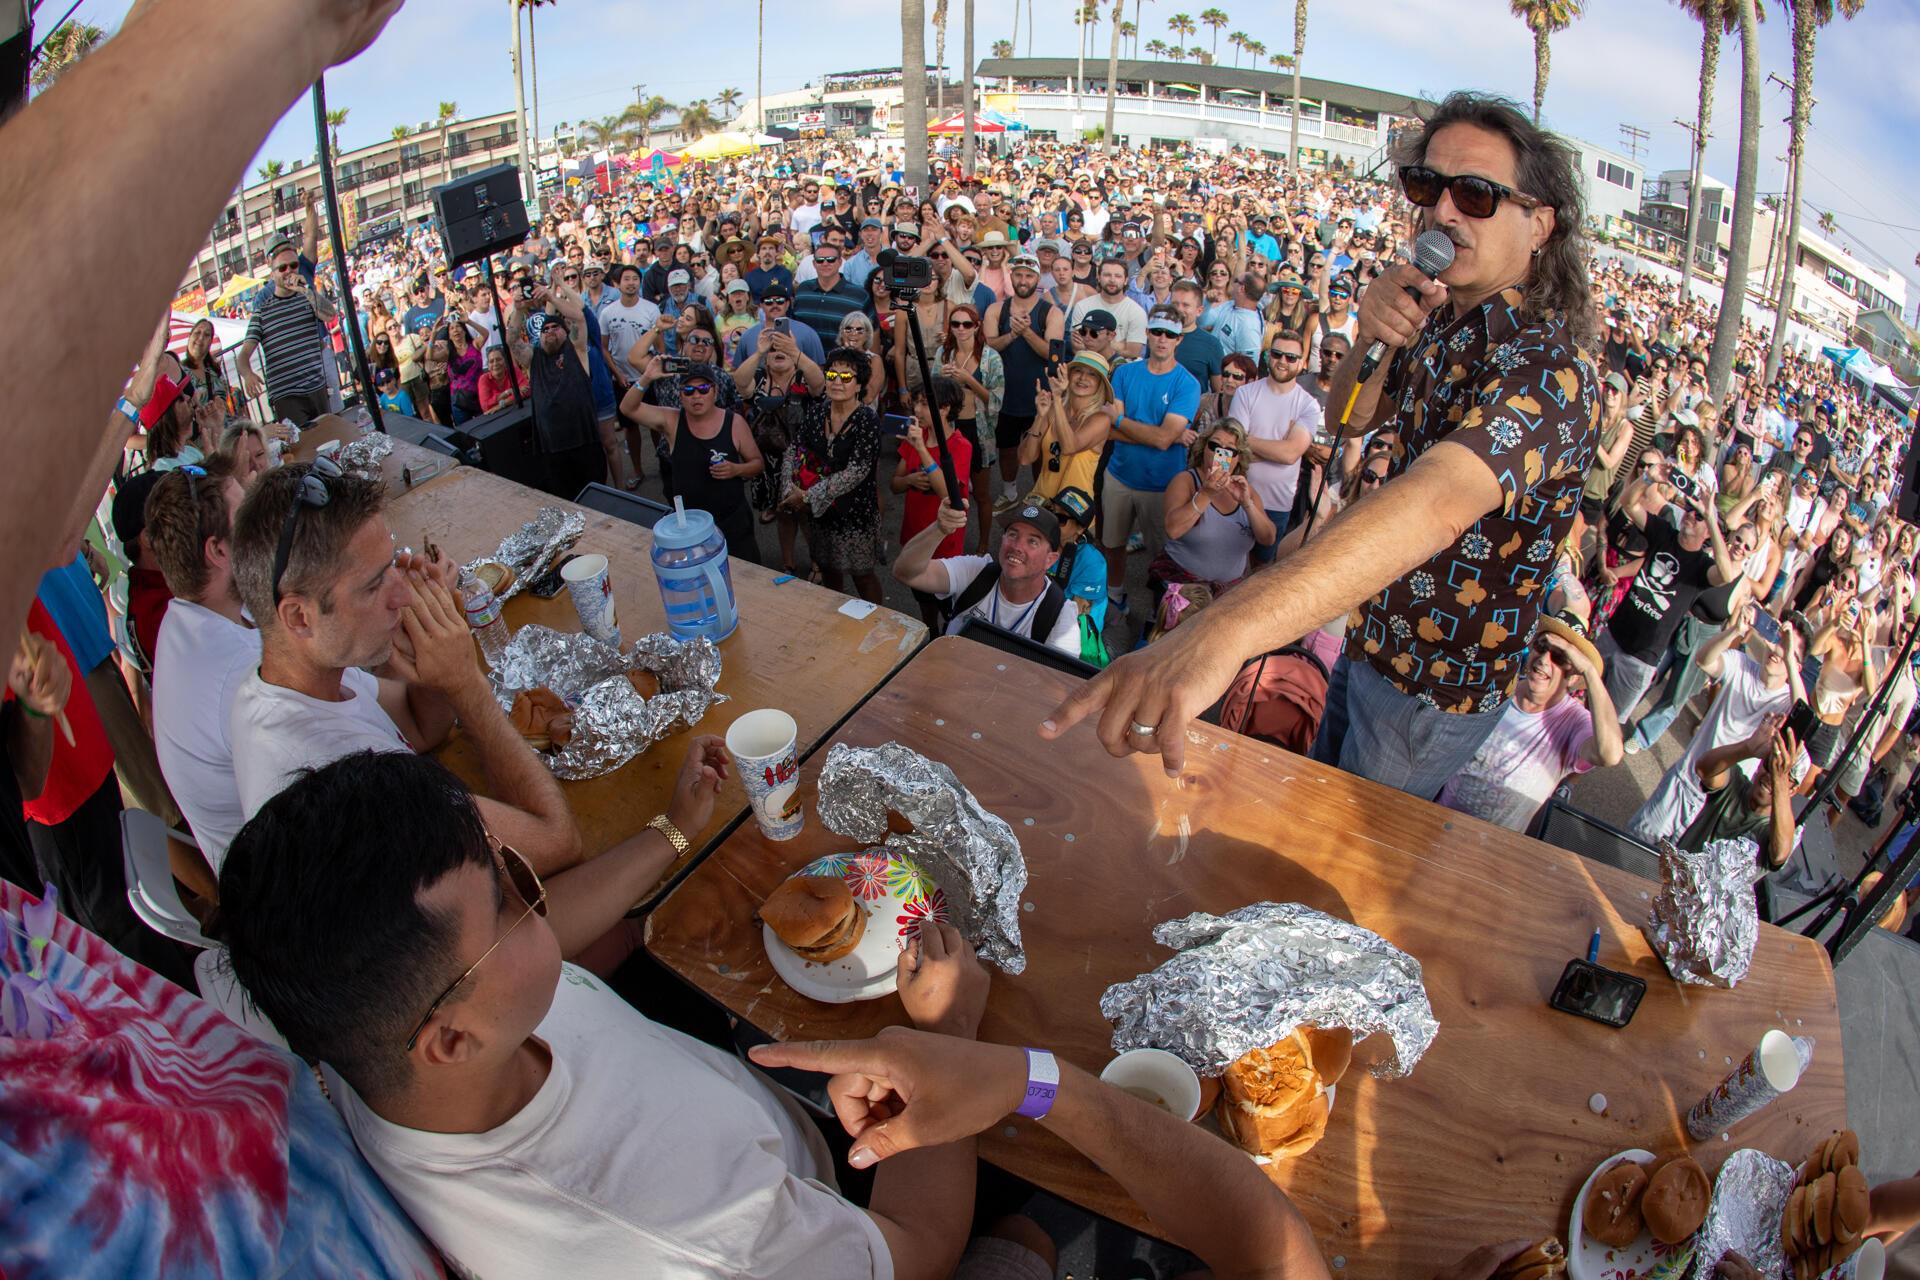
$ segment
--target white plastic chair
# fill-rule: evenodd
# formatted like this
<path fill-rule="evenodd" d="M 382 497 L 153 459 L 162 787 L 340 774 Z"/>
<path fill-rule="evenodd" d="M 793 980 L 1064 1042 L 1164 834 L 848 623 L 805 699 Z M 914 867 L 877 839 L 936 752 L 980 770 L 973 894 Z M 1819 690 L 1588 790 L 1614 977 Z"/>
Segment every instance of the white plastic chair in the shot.
<path fill-rule="evenodd" d="M 168 847 L 168 829 L 161 818 L 144 810 L 130 807 L 122 811 L 123 861 L 129 902 L 136 915 L 153 930 L 167 937 L 203 950 L 215 945 L 200 932 L 197 920 L 182 904 L 172 873 Z"/>
<path fill-rule="evenodd" d="M 225 965 L 225 949 L 217 946 L 201 952 L 194 960 L 194 971 L 200 995 L 229 1019 L 258 1038 L 284 1049 L 288 1044 L 270 1022 L 258 1012 Z"/>

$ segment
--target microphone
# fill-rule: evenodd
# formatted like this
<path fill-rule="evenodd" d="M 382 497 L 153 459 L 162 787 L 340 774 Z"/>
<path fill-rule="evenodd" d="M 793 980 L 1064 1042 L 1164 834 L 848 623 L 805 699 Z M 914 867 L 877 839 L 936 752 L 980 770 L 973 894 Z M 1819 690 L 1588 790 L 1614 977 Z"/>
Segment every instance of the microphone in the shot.
<path fill-rule="evenodd" d="M 1443 231 L 1432 229 L 1421 234 L 1414 243 L 1412 257 L 1413 265 L 1430 279 L 1435 279 L 1453 264 L 1456 250 L 1453 242 Z M 1384 340 L 1376 339 L 1366 352 L 1355 382 L 1356 389 L 1367 382 L 1377 370 L 1388 349 Z M 1404 289 L 1416 302 L 1421 301 L 1420 291 L 1408 284 Z"/>

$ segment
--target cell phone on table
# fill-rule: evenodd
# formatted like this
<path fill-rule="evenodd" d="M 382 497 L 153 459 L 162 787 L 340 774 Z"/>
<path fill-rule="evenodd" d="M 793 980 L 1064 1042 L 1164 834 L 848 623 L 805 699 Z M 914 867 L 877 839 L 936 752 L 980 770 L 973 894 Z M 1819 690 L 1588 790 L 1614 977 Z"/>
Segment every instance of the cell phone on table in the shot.
<path fill-rule="evenodd" d="M 1781 645 L 1781 625 L 1772 615 L 1757 609 L 1753 616 L 1753 630 L 1769 643 L 1775 646 Z"/>
<path fill-rule="evenodd" d="M 1788 715 L 1784 727 L 1794 735 L 1795 740 L 1803 745 L 1807 743 L 1816 726 L 1816 717 L 1812 707 L 1805 699 L 1796 699 Z"/>
<path fill-rule="evenodd" d="M 1578 957 L 1569 960 L 1549 1000 L 1550 1007 L 1616 1028 L 1628 1026 L 1646 990 L 1646 981 L 1636 976 L 1610 970 Z"/>
<path fill-rule="evenodd" d="M 537 598 L 553 598 L 565 586 L 560 570 L 576 556 L 572 554 L 568 554 L 555 563 L 547 572 L 527 587 L 528 592 Z"/>

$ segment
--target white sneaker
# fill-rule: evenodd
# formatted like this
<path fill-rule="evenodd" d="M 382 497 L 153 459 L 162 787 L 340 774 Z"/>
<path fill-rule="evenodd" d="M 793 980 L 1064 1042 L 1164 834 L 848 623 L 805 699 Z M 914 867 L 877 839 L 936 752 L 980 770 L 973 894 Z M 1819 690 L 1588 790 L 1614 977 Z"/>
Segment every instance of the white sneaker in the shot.
<path fill-rule="evenodd" d="M 1143 532 L 1136 531 L 1130 537 L 1124 549 L 1128 552 L 1144 551 L 1146 544 Z"/>
<path fill-rule="evenodd" d="M 1640 743 L 1633 736 L 1629 735 L 1624 742 L 1624 754 L 1631 755 L 1639 754 L 1643 749 Z"/>
<path fill-rule="evenodd" d="M 1015 493 L 1006 492 L 995 498 L 993 510 L 996 515 L 1004 513 L 1018 503 L 1018 497 Z"/>

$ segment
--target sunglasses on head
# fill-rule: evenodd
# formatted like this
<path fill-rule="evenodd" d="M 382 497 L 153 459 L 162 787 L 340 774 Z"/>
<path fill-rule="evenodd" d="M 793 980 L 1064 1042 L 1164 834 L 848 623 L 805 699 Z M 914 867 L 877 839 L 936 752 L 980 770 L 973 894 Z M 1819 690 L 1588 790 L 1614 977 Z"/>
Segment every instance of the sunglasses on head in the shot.
<path fill-rule="evenodd" d="M 299 515 L 305 507 L 325 507 L 331 499 L 330 482 L 342 478 L 343 472 L 330 458 L 319 457 L 310 465 L 306 474 L 299 479 L 294 502 L 288 513 L 277 548 L 271 582 L 273 600 L 277 606 L 282 597 L 281 581 L 286 571 Z"/>
<path fill-rule="evenodd" d="M 1491 218 L 1503 199 L 1510 199 L 1523 208 L 1530 209 L 1541 206 L 1543 201 L 1507 186 L 1476 175 L 1445 175 L 1425 165 L 1409 165 L 1400 167 L 1399 173 L 1404 193 L 1409 201 L 1418 207 L 1429 208 L 1437 205 L 1443 193 L 1450 194 L 1456 207 L 1463 215 L 1478 219 Z"/>
<path fill-rule="evenodd" d="M 430 1005 L 408 1038 L 405 1048 L 411 1053 L 420 1035 L 439 1008 L 455 992 L 528 916 L 536 914 L 545 917 L 547 913 L 547 893 L 537 874 L 520 853 L 508 846 L 494 842 L 489 838 L 492 852 L 497 860 L 496 876 L 503 870 L 515 893 L 526 906 L 525 911 L 481 955 L 478 959 L 440 993 Z"/>

